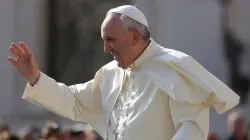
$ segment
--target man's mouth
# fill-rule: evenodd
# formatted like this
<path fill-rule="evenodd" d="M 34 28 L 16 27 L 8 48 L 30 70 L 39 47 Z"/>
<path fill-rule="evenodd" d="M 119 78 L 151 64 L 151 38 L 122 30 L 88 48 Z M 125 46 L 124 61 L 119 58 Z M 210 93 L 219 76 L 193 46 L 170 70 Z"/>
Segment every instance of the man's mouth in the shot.
<path fill-rule="evenodd" d="M 114 56 L 115 57 L 116 57 L 120 54 L 119 53 L 113 50 L 113 51 L 110 52 L 110 54 Z"/>
<path fill-rule="evenodd" d="M 119 61 L 119 56 L 118 58 L 119 54 L 119 53 L 113 49 L 112 48 L 109 52 L 112 56 L 113 54 L 114 59 L 117 61 Z"/>

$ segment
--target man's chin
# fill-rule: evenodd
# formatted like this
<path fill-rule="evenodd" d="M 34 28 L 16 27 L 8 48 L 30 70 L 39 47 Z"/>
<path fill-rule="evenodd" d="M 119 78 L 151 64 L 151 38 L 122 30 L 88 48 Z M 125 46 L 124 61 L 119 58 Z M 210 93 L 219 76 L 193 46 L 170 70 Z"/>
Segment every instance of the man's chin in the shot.
<path fill-rule="evenodd" d="M 122 68 L 124 66 L 119 62 L 117 60 L 117 63 L 118 67 Z"/>
<path fill-rule="evenodd" d="M 122 68 L 123 70 L 124 68 L 123 69 L 124 65 L 120 62 L 116 60 L 118 67 Z"/>

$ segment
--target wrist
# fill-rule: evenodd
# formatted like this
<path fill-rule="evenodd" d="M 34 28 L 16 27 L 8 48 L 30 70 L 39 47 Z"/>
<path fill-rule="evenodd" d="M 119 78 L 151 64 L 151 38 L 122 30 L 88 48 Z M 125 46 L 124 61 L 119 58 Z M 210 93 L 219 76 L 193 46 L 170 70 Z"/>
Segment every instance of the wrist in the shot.
<path fill-rule="evenodd" d="M 37 72 L 36 76 L 33 77 L 28 80 L 29 84 L 32 86 L 34 86 L 36 84 L 40 77 L 40 72 Z"/>

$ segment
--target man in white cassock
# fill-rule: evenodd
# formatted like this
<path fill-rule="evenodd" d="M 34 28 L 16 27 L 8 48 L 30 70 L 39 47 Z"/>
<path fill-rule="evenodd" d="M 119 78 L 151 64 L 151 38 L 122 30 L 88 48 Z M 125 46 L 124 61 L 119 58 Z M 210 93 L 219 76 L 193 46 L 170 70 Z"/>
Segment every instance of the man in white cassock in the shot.
<path fill-rule="evenodd" d="M 27 46 L 22 42 L 18 45 L 14 43 L 11 45 L 10 49 L 14 56 L 7 58 L 28 81 L 28 83 L 23 95 L 23 99 L 47 109 L 61 116 L 77 121 L 83 121 L 89 123 L 104 139 L 113 140 L 206 140 L 209 130 L 209 108 L 214 107 L 218 113 L 223 113 L 231 109 L 237 105 L 239 101 L 239 97 L 229 88 L 204 68 L 195 60 L 191 56 L 175 50 L 165 48 L 156 43 L 150 36 L 147 20 L 143 13 L 134 6 L 129 5 L 125 5 L 109 10 L 101 27 L 101 35 L 104 41 L 104 51 L 113 55 L 115 60 L 100 68 L 93 79 L 85 83 L 68 86 L 58 82 L 39 71 L 35 60 Z"/>

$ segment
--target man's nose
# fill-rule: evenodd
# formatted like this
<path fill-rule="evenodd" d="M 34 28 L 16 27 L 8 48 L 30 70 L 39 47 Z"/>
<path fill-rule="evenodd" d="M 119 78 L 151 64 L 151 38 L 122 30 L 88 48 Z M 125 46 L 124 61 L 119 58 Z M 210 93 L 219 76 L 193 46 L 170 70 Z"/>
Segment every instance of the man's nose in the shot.
<path fill-rule="evenodd" d="M 106 44 L 104 44 L 104 52 L 106 53 L 110 53 L 110 50 L 113 49 L 109 46 L 111 45 Z"/>

